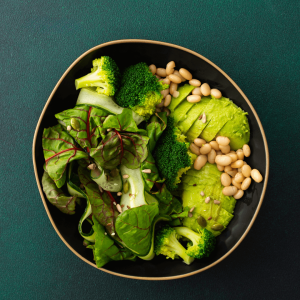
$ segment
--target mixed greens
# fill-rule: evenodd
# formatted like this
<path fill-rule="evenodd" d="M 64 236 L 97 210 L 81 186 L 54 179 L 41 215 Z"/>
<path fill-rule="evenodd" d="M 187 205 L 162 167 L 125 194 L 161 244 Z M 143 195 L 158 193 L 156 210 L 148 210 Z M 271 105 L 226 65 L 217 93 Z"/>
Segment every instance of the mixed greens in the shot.
<path fill-rule="evenodd" d="M 45 194 L 50 203 L 66 214 L 75 214 L 76 204 L 84 207 L 84 213 L 78 221 L 78 230 L 83 239 L 83 246 L 92 249 L 97 267 L 101 267 L 111 261 L 143 259 L 150 260 L 160 254 L 172 259 L 180 258 L 187 264 L 210 255 L 216 244 L 216 237 L 227 226 L 233 215 L 236 200 L 232 197 L 223 195 L 219 171 L 216 165 L 208 163 L 200 170 L 193 168 L 197 155 L 190 150 L 191 142 L 202 134 L 204 139 L 211 142 L 222 130 L 224 135 L 231 136 L 234 148 L 249 141 L 249 125 L 244 113 L 227 98 L 202 97 L 201 103 L 192 103 L 185 100 L 196 87 L 187 83 L 178 87 L 177 97 L 173 96 L 171 104 L 163 111 L 157 108 L 164 98 L 164 92 L 171 87 L 152 73 L 146 63 L 142 62 L 128 67 L 122 73 L 113 59 L 107 56 L 94 60 L 91 73 L 75 80 L 75 87 L 80 91 L 75 107 L 56 114 L 58 124 L 44 130 L 42 141 L 45 162 L 42 183 Z M 204 124 L 199 117 L 205 109 L 208 121 Z M 242 123 L 245 128 L 237 131 L 235 119 Z M 218 200 L 218 204 L 206 201 L 208 195 Z"/>

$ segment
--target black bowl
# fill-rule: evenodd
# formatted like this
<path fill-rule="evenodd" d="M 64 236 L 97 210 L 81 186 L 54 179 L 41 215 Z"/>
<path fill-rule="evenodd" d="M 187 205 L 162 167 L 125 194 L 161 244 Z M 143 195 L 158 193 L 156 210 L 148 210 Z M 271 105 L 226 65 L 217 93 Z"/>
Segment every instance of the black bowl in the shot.
<path fill-rule="evenodd" d="M 209 258 L 194 261 L 190 266 L 186 265 L 180 260 L 171 261 L 162 256 L 155 257 L 152 261 L 144 261 L 139 259 L 135 262 L 126 261 L 109 263 L 100 270 L 116 275 L 129 278 L 149 280 L 163 280 L 180 278 L 201 272 L 215 265 L 229 255 L 241 242 L 246 236 L 254 222 L 262 203 L 267 184 L 269 171 L 269 156 L 267 143 L 263 128 L 259 119 L 249 100 L 231 78 L 219 68 L 207 59 L 191 50 L 175 45 L 155 41 L 141 40 L 120 40 L 102 44 L 91 49 L 79 57 L 67 70 L 58 82 L 51 94 L 40 116 L 36 129 L 33 142 L 33 163 L 38 187 L 47 213 L 54 228 L 62 240 L 76 255 L 89 264 L 96 267 L 91 250 L 85 248 L 82 243 L 83 241 L 77 230 L 78 222 L 82 212 L 78 210 L 75 215 L 69 216 L 62 213 L 47 201 L 41 187 L 44 160 L 42 148 L 42 133 L 44 128 L 57 124 L 54 114 L 70 108 L 74 107 L 79 92 L 75 90 L 74 80 L 86 74 L 90 71 L 92 60 L 104 55 L 111 56 L 121 69 L 133 64 L 143 61 L 147 63 L 162 67 L 172 60 L 176 61 L 176 69 L 183 67 L 189 70 L 193 76 L 203 82 L 207 82 L 210 86 L 221 90 L 222 94 L 230 99 L 248 113 L 251 132 L 250 146 L 253 154 L 246 161 L 252 166 L 259 169 L 264 178 L 263 183 L 252 183 L 242 199 L 238 200 L 235 211 L 235 215 L 228 227 L 217 239 L 217 245 L 216 249 Z"/>

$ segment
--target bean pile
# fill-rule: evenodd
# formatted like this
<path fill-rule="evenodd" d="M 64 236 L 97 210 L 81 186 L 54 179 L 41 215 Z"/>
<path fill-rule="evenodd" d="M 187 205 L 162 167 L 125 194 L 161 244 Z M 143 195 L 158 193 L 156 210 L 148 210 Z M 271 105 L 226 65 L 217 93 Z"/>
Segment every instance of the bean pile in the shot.
<path fill-rule="evenodd" d="M 253 169 L 244 161 L 244 157 L 250 157 L 251 151 L 249 145 L 245 144 L 242 149 L 236 151 L 230 150 L 230 141 L 229 137 L 219 136 L 215 140 L 208 143 L 203 139 L 197 138 L 190 145 L 190 150 L 198 156 L 194 163 L 194 169 L 199 170 L 205 165 L 207 161 L 212 164 L 216 164 L 218 169 L 223 172 L 221 176 L 221 182 L 224 187 L 223 190 L 223 194 L 227 196 L 232 196 L 236 199 L 240 199 L 244 195 L 244 191 L 248 189 L 251 183 L 252 179 L 256 182 L 260 183 L 263 179 L 261 174 L 257 169 Z"/>
<path fill-rule="evenodd" d="M 171 95 L 176 99 L 179 95 L 178 88 L 178 84 L 179 84 L 188 80 L 190 85 L 195 86 L 195 88 L 192 92 L 192 95 L 187 96 L 187 101 L 191 103 L 196 103 L 200 101 L 202 96 L 208 96 L 210 95 L 216 98 L 221 98 L 222 94 L 219 90 L 215 89 L 211 89 L 208 83 L 203 83 L 201 86 L 201 82 L 197 79 L 193 79 L 192 75 L 189 71 L 184 68 L 180 68 L 179 71 L 175 69 L 175 61 L 170 61 L 166 66 L 166 68 L 158 68 L 153 64 L 149 66 L 149 70 L 161 81 L 165 84 L 169 84 L 169 89 L 161 91 L 163 98 L 162 102 L 156 106 L 156 112 L 166 111 L 168 116 L 171 113 L 167 107 L 171 104 Z"/>

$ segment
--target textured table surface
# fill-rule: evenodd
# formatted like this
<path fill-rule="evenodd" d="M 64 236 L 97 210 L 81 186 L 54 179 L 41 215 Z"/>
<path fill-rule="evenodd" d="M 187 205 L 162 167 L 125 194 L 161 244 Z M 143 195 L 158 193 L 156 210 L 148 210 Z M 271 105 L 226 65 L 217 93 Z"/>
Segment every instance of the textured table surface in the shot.
<path fill-rule="evenodd" d="M 134 299 L 274 299 L 295 298 L 300 293 L 299 284 L 299 237 L 299 150 L 300 40 L 300 2 L 296 0 L 235 1 L 231 0 L 192 1 L 132 0 L 76 0 L 31 1 L 27 0 L 2 0 L 0 21 L 0 85 L 1 89 L 0 106 L 1 139 L 0 184 L 0 299 L 9 299 Z M 78 56 L 93 46 L 112 40 L 134 38 L 158 40 L 177 44 L 191 49 L 203 55 L 221 67 L 240 87 L 252 102 L 264 126 L 270 150 L 270 178 L 264 202 L 255 224 L 242 244 L 227 258 L 216 266 L 203 273 L 180 280 L 165 282 L 147 282 L 118 278 L 94 269 L 72 254 L 55 232 L 46 214 L 37 188 L 32 165 L 32 140 L 37 121 L 47 99 L 56 83 L 67 68 Z"/>

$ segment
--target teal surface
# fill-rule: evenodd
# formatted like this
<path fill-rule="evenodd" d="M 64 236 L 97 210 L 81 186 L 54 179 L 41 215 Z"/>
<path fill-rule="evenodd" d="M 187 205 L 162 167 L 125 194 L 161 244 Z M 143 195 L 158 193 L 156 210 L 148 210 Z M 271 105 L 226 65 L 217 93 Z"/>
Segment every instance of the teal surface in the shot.
<path fill-rule="evenodd" d="M 299 292 L 299 239 L 295 240 L 299 233 L 299 152 L 300 38 L 300 2 L 279 0 L 236 0 L 185 1 L 151 0 L 128 1 L 76 0 L 31 1 L 2 0 L 0 21 L 0 126 L 1 130 L 0 197 L 0 299 L 152 299 L 295 299 Z M 54 230 L 45 212 L 35 181 L 32 164 L 32 140 L 37 121 L 47 99 L 58 80 L 71 63 L 89 48 L 108 41 L 126 38 L 134 38 L 158 40 L 177 44 L 191 49 L 203 55 L 218 65 L 237 83 L 252 102 L 264 126 L 270 149 L 271 163 L 269 184 L 263 206 L 253 227 L 245 240 L 228 258 L 208 271 L 181 280 L 168 282 L 145 282 L 115 277 L 92 268 L 74 255 L 63 243 Z"/>

